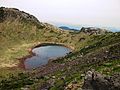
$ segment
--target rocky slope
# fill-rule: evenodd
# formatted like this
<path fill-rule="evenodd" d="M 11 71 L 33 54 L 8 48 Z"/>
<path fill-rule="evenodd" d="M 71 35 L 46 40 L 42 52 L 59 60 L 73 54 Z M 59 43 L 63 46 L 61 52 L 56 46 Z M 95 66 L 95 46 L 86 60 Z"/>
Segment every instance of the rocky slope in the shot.
<path fill-rule="evenodd" d="M 111 32 L 105 29 L 98 28 L 92 27 L 86 27 L 88 28 L 82 27 L 80 31 L 80 32 L 84 32 L 84 33 L 92 35 L 93 34 L 99 35 L 104 34 L 109 32 Z"/>
<path fill-rule="evenodd" d="M 54 26 L 47 23 L 43 23 L 38 20 L 37 18 L 30 14 L 23 11 L 21 11 L 18 9 L 14 8 L 10 8 L 0 7 L 0 21 L 1 23 L 5 21 L 13 21 L 11 22 L 16 21 L 22 22 L 21 21 L 29 23 L 33 23 L 35 25 L 39 27 L 37 28 L 45 28 L 50 29 L 50 28 L 54 29 L 58 29 L 58 28 Z"/>
<path fill-rule="evenodd" d="M 32 21 L 38 23 L 39 23 L 39 20 L 35 17 L 34 16 L 27 13 L 23 11 L 21 11 L 18 9 L 14 8 L 10 8 L 0 7 L 0 16 L 1 14 L 0 19 L 1 22 L 7 20 L 8 19 L 13 20 L 17 19 L 21 20 L 25 20 L 24 19 L 28 21 Z"/>

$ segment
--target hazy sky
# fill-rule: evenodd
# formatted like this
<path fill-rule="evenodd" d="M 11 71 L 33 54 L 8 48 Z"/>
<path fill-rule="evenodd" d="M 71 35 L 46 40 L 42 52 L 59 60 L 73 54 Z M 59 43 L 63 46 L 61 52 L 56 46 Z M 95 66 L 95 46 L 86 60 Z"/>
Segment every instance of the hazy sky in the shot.
<path fill-rule="evenodd" d="M 0 6 L 11 7 L 17 8 L 21 10 L 25 11 L 36 16 L 40 21 L 47 22 L 58 22 L 62 23 L 77 24 L 82 25 L 80 24 L 96 25 L 105 26 L 109 26 L 120 27 L 120 0 L 0 0 Z"/>

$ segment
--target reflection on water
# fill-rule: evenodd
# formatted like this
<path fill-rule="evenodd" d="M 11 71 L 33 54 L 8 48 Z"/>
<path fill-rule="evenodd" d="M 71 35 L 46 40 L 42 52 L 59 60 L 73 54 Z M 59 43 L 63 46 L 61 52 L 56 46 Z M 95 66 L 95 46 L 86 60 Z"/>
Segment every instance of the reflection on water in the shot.
<path fill-rule="evenodd" d="M 25 68 L 27 69 L 31 69 L 39 67 L 39 66 L 47 64 L 49 59 L 53 58 L 62 57 L 66 55 L 67 53 L 71 52 L 71 49 L 68 48 L 63 46 L 59 46 L 55 45 L 57 46 L 54 45 L 52 46 L 42 46 L 34 49 L 31 51 L 37 55 L 35 56 L 34 56 L 25 60 L 24 65 L 25 63 Z"/>

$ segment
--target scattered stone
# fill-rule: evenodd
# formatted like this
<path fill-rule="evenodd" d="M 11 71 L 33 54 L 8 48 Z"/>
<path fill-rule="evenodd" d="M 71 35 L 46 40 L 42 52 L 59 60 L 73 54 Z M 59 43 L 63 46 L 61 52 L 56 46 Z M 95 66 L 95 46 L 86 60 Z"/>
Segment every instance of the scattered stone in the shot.
<path fill-rule="evenodd" d="M 80 55 L 80 57 L 83 57 L 83 55 Z"/>
<path fill-rule="evenodd" d="M 106 51 L 107 54 L 109 51 Z"/>
<path fill-rule="evenodd" d="M 72 89 L 73 87 L 72 83 L 71 83 L 65 88 L 68 89 Z"/>
<path fill-rule="evenodd" d="M 86 74 L 81 74 L 81 77 L 84 77 L 85 75 Z"/>
<path fill-rule="evenodd" d="M 53 76 L 51 77 L 54 79 L 57 77 Z"/>
<path fill-rule="evenodd" d="M 80 42 L 85 40 L 85 38 L 80 38 L 79 40 Z"/>
<path fill-rule="evenodd" d="M 21 90 L 31 90 L 28 88 L 21 88 Z"/>

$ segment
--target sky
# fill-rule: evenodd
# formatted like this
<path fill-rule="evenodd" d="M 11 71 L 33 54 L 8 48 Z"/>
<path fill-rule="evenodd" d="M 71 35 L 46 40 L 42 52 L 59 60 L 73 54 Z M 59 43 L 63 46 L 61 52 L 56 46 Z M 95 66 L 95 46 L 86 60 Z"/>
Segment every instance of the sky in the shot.
<path fill-rule="evenodd" d="M 116 27 L 120 27 L 120 0 L 0 0 L 0 6 L 15 8 L 17 8 L 21 10 L 31 14 L 37 17 L 40 21 L 44 22 L 53 23 L 62 23 L 78 25 L 90 25 L 101 26 Z"/>

